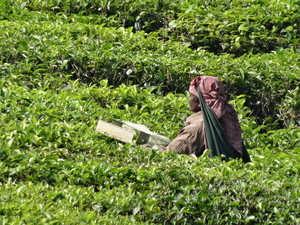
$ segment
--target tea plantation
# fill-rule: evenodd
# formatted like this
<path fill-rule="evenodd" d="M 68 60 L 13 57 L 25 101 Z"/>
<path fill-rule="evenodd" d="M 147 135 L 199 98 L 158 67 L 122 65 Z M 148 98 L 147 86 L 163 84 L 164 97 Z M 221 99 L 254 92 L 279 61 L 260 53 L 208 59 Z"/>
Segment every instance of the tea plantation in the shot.
<path fill-rule="evenodd" d="M 216 0 L 190 1 L 119 0 L 113 1 L 87 0 L 1 0 L 0 5 L 0 136 L 0 224 L 214 224 L 300 224 L 300 95 L 299 0 L 244 0 L 224 1 Z M 188 115 L 187 88 L 192 78 L 202 74 L 218 76 L 225 84 L 229 94 L 230 102 L 237 110 L 243 131 L 243 137 L 252 159 L 251 163 L 245 164 L 238 160 L 222 161 L 218 158 L 207 158 L 208 152 L 198 158 L 172 153 L 164 153 L 132 144 L 123 144 L 94 132 L 99 119 L 110 121 L 117 119 L 144 124 L 157 133 L 174 138 Z"/>

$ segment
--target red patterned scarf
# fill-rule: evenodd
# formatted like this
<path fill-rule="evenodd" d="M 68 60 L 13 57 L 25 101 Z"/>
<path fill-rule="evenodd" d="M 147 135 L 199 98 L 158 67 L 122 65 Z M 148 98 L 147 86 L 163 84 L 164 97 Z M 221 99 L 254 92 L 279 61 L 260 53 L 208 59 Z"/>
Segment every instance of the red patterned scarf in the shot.
<path fill-rule="evenodd" d="M 242 138 L 241 133 L 242 133 L 236 112 L 233 107 L 233 106 L 227 103 L 227 100 L 224 87 L 221 81 L 217 77 L 211 76 L 197 76 L 191 83 L 189 89 L 190 94 L 194 95 L 198 97 L 197 88 L 199 86 L 202 95 L 204 99 L 206 104 L 213 110 L 224 130 L 227 136 L 230 143 L 234 149 L 242 155 L 243 151 L 242 144 Z M 207 149 L 207 144 L 205 139 L 205 146 Z"/>

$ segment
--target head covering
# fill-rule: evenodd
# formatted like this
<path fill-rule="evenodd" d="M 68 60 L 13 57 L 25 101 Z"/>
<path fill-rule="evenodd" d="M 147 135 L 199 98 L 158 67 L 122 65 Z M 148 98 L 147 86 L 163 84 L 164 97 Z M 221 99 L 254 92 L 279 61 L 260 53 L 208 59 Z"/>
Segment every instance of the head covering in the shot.
<path fill-rule="evenodd" d="M 216 77 L 212 76 L 199 76 L 194 78 L 189 87 L 189 93 L 198 97 L 199 97 L 197 90 L 198 86 L 205 102 L 213 111 L 217 117 L 224 130 L 229 141 L 233 148 L 242 155 L 243 151 L 243 145 L 241 133 L 242 133 L 236 112 L 233 107 L 233 106 L 227 103 L 227 97 L 226 99 L 225 89 L 222 82 Z M 207 144 L 205 139 L 205 146 L 207 149 Z"/>

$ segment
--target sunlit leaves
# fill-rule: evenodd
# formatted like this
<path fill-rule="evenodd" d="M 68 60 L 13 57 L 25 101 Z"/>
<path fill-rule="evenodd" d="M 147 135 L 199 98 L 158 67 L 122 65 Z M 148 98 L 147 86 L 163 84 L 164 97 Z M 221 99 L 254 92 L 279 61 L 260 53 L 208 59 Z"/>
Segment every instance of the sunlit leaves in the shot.
<path fill-rule="evenodd" d="M 299 125 L 299 87 L 298 20 L 299 14 L 297 1 L 173 1 L 139 1 L 41 0 L 15 1 L 5 0 L 0 3 L 0 107 L 1 111 L 0 128 L 0 224 L 299 224 L 299 184 L 300 129 L 289 125 Z M 189 115 L 186 89 L 191 79 L 198 74 L 216 75 L 224 82 L 241 122 L 245 142 L 252 159 L 251 163 L 244 164 L 239 160 L 224 162 L 217 158 L 208 158 L 209 151 L 197 159 L 171 152 L 167 153 L 146 150 L 133 144 L 123 144 L 95 132 L 97 121 L 102 119 L 110 122 L 114 119 L 125 120 L 146 125 L 155 132 L 173 138 L 184 124 L 185 118 Z M 280 126 L 287 129 L 277 129 L 279 118 Z"/>
<path fill-rule="evenodd" d="M 109 86 L 105 80 L 100 82 L 101 87 L 84 85 L 74 82 L 49 80 L 45 85 L 53 83 L 61 88 L 54 90 L 49 86 L 42 86 L 37 89 L 29 89 L 21 86 L 13 79 L 1 80 L 2 88 L 1 103 L 3 107 L 1 124 L 2 137 L 0 156 L 1 207 L 2 223 L 10 223 L 14 221 L 30 221 L 34 223 L 50 223 L 54 221 L 69 223 L 84 222 L 92 224 L 106 224 L 122 221 L 127 224 L 150 223 L 161 223 L 166 220 L 170 223 L 229 224 L 254 222 L 259 223 L 270 222 L 298 223 L 299 200 L 299 140 L 299 129 L 292 128 L 259 134 L 263 126 L 255 128 L 255 118 L 247 117 L 248 109 L 244 107 L 244 96 L 237 97 L 231 103 L 235 105 L 245 131 L 244 138 L 248 146 L 253 162 L 245 164 L 238 160 L 223 162 L 218 158 L 208 158 L 206 154 L 197 159 L 183 155 L 145 150 L 140 147 L 129 144 L 124 145 L 94 132 L 97 120 L 102 119 L 109 121 L 116 118 L 144 124 L 159 133 L 172 137 L 176 135 L 185 117 L 190 114 L 187 109 L 187 96 L 170 94 L 164 97 L 155 94 L 150 90 L 122 85 L 116 88 Z"/>

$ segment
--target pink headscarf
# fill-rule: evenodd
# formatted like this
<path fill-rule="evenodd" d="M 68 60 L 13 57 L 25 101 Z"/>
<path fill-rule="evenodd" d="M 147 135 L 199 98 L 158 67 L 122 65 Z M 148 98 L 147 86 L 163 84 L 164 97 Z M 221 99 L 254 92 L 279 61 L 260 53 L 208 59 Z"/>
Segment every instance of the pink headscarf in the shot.
<path fill-rule="evenodd" d="M 202 95 L 206 104 L 212 109 L 219 120 L 228 138 L 230 143 L 234 149 L 242 155 L 243 151 L 242 144 L 242 138 L 241 133 L 242 133 L 236 112 L 233 107 L 233 106 L 228 104 L 226 96 L 224 87 L 221 81 L 217 77 L 211 76 L 197 76 L 191 83 L 189 89 L 190 94 L 194 95 L 198 97 L 197 88 L 199 86 Z M 207 144 L 205 139 L 205 147 L 208 148 Z"/>

